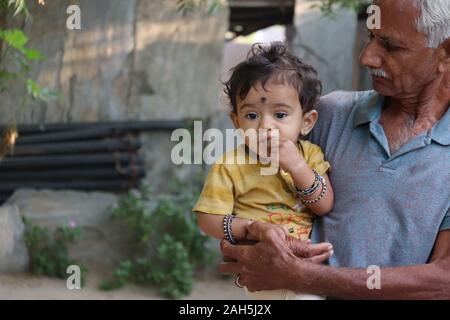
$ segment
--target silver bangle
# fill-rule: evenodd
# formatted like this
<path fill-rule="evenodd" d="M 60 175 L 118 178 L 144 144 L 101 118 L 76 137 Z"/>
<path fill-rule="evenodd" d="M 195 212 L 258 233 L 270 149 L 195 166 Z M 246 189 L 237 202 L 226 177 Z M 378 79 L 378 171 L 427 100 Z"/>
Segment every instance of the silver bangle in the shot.
<path fill-rule="evenodd" d="M 307 196 L 309 196 L 313 194 L 319 189 L 321 180 L 322 177 L 314 170 L 312 170 L 314 174 L 315 178 L 315 179 L 312 186 L 311 187 L 304 190 L 297 189 L 297 196 L 301 199 Z"/>
<path fill-rule="evenodd" d="M 310 200 L 305 200 L 302 198 L 301 197 L 301 201 L 303 205 L 307 205 L 314 204 L 320 201 L 324 197 L 327 190 L 327 187 L 325 179 L 321 176 L 320 177 L 320 181 L 322 185 L 322 189 L 321 193 L 316 199 Z"/>
<path fill-rule="evenodd" d="M 234 215 L 230 214 L 229 214 L 224 217 L 223 222 L 224 235 L 228 242 L 229 242 L 232 244 L 236 244 L 238 243 L 234 237 L 232 233 L 232 222 L 234 218 Z"/>

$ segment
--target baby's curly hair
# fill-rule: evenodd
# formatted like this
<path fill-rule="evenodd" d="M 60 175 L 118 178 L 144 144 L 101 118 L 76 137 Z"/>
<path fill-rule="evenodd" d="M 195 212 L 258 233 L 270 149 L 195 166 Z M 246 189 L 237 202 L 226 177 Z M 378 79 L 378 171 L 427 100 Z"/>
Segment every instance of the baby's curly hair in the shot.
<path fill-rule="evenodd" d="M 224 91 L 231 104 L 232 112 L 237 113 L 237 96 L 244 100 L 250 89 L 259 83 L 264 87 L 269 79 L 274 79 L 279 83 L 290 85 L 298 91 L 301 105 L 304 113 L 314 109 L 321 95 L 322 89 L 322 84 L 315 69 L 298 58 L 289 52 L 286 45 L 281 42 L 274 42 L 268 46 L 264 46 L 259 43 L 254 44 L 248 54 L 247 59 L 230 70 L 232 74 L 229 80 L 224 83 L 225 87 Z"/>

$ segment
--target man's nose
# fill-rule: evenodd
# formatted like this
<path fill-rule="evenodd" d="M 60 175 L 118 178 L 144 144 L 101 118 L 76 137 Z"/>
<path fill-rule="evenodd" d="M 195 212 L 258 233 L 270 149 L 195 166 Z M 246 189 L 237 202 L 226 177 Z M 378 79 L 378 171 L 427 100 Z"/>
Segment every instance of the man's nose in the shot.
<path fill-rule="evenodd" d="M 379 51 L 378 46 L 375 41 L 371 41 L 366 45 L 361 54 L 359 58 L 360 65 L 371 68 L 376 69 L 381 68 L 382 64 L 382 58 Z"/>

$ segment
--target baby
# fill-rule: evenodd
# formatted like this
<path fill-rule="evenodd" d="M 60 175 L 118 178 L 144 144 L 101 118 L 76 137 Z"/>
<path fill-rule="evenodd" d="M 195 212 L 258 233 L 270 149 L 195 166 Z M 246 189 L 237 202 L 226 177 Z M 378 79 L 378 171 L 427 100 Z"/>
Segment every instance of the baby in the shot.
<path fill-rule="evenodd" d="M 211 168 L 199 199 L 193 210 L 198 214 L 198 224 L 203 232 L 218 239 L 226 239 L 234 244 L 246 238 L 246 226 L 251 219 L 285 226 L 289 235 L 298 239 L 307 240 L 311 232 L 314 216 L 327 214 L 333 208 L 333 191 L 327 173 L 330 169 L 330 165 L 325 159 L 320 147 L 302 139 L 313 129 L 319 115 L 314 108 L 320 96 L 322 87 L 315 70 L 290 53 L 283 43 L 274 43 L 267 47 L 257 44 L 253 46 L 246 60 L 233 68 L 231 77 L 227 83 L 225 91 L 231 103 L 230 117 L 235 127 L 245 133 L 244 145 L 223 155 Z M 304 294 L 298 294 L 285 290 L 246 292 L 253 299 L 320 299 L 320 297 Z M 274 158 L 277 170 L 270 175 L 264 174 L 269 160 L 272 167 Z"/>

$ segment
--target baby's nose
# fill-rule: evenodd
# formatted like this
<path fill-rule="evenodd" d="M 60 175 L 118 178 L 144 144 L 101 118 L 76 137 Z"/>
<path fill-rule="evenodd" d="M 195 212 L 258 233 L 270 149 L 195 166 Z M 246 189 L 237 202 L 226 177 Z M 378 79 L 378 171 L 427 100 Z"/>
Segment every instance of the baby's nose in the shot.
<path fill-rule="evenodd" d="M 271 130 L 272 129 L 276 129 L 276 127 L 274 121 L 269 117 L 263 117 L 261 120 L 259 129 Z"/>

